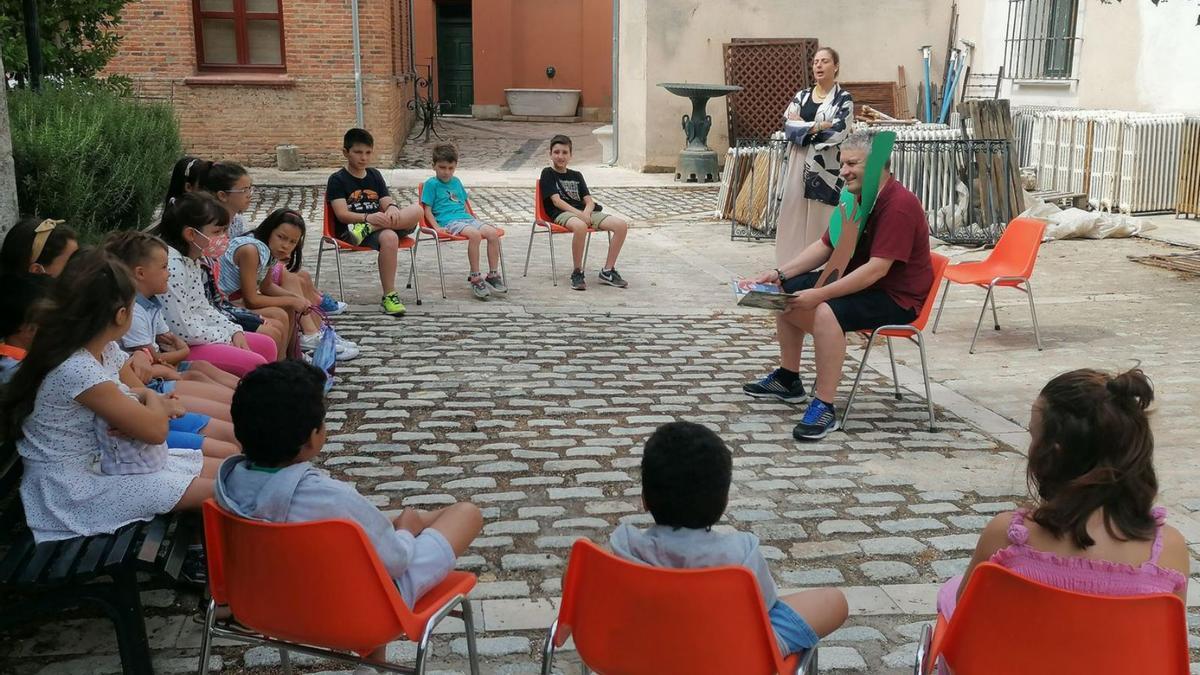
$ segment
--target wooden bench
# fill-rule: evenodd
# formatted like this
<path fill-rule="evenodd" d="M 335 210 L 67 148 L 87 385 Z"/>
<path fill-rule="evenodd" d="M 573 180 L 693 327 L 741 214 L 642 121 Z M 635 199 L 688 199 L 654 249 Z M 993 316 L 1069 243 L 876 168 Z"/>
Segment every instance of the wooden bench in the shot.
<path fill-rule="evenodd" d="M 9 543 L 8 550 L 0 558 L 0 632 L 28 624 L 35 618 L 74 607 L 90 605 L 102 609 L 115 625 L 122 665 L 125 674 L 153 674 L 153 669 L 139 592 L 138 573 L 149 573 L 154 581 L 173 583 L 178 580 L 189 543 L 193 541 L 199 522 L 198 514 L 158 516 L 148 522 L 133 523 L 109 534 L 36 544 L 26 525 L 18 491 L 22 464 L 13 446 L 0 447 L 0 501 L 0 526 L 0 542 Z"/>

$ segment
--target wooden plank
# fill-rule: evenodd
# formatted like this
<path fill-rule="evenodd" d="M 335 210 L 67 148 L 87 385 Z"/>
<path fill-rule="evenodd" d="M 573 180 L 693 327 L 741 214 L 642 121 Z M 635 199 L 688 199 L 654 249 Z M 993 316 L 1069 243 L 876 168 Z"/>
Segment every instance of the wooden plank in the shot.
<path fill-rule="evenodd" d="M 898 68 L 897 87 L 896 91 L 897 103 L 896 117 L 900 119 L 908 119 L 912 117 L 912 113 L 909 107 L 907 80 L 904 66 L 900 65 Z"/>
<path fill-rule="evenodd" d="M 87 545 L 76 568 L 76 575 L 86 574 L 90 575 L 95 573 L 100 562 L 104 557 L 111 545 L 115 540 L 114 535 L 100 535 L 89 538 Z"/>
<path fill-rule="evenodd" d="M 857 109 L 865 104 L 891 117 L 897 117 L 896 109 L 897 105 L 896 82 L 878 81 L 874 82 L 845 82 L 841 83 L 842 88 L 849 91 L 854 100 L 854 104 Z"/>
<path fill-rule="evenodd" d="M 16 583 L 20 585 L 29 584 L 38 581 L 47 565 L 53 560 L 60 543 L 56 541 L 47 541 L 37 545 L 30 560 L 17 575 Z"/>
<path fill-rule="evenodd" d="M 52 582 L 60 582 L 66 580 L 74 569 L 77 560 L 87 541 L 87 537 L 77 537 L 66 541 L 62 544 L 55 559 L 50 566 L 46 580 Z"/>
<path fill-rule="evenodd" d="M 171 519 L 167 516 L 160 515 L 155 517 L 145 528 L 145 533 L 137 556 L 139 561 L 146 563 L 153 563 L 157 558 L 160 549 L 164 541 Z"/>
<path fill-rule="evenodd" d="M 115 539 L 113 545 L 110 549 L 103 565 L 104 568 L 110 568 L 124 563 L 135 538 L 142 530 L 144 523 L 139 522 L 124 527 L 115 534 Z"/>

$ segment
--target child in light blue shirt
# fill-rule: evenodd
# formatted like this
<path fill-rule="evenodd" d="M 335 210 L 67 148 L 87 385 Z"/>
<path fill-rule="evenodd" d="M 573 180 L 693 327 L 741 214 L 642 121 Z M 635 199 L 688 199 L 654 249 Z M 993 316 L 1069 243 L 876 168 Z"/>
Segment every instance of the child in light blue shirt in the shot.
<path fill-rule="evenodd" d="M 461 181 L 454 175 L 458 160 L 457 148 L 449 144 L 439 144 L 433 148 L 433 161 L 435 176 L 428 179 L 422 186 L 421 199 L 426 225 L 437 231 L 439 237 L 466 237 L 470 271 L 468 281 L 475 296 L 482 300 L 494 293 L 506 293 L 507 289 L 498 267 L 500 255 L 500 230 L 475 218 L 470 209 L 467 192 Z M 486 240 L 489 271 L 485 277 L 480 271 L 480 240 Z"/>

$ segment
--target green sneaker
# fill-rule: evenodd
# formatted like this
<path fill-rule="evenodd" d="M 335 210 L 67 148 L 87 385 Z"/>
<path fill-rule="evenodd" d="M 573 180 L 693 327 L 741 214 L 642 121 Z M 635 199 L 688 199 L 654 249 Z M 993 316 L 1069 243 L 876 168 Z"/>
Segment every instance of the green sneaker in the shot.
<path fill-rule="evenodd" d="M 382 297 L 381 304 L 384 312 L 389 315 L 396 316 L 401 316 L 406 313 L 406 309 L 404 305 L 400 300 L 396 292 L 394 291 Z"/>
<path fill-rule="evenodd" d="M 369 224 L 360 222 L 347 225 L 348 232 L 353 240 L 353 245 L 360 245 L 371 233 L 371 228 Z"/>

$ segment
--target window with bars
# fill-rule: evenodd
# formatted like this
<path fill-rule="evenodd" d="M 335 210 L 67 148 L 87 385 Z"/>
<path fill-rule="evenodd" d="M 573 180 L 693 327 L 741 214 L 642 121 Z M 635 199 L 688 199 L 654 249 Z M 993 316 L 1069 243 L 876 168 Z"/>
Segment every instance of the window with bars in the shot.
<path fill-rule="evenodd" d="M 201 70 L 270 71 L 282 71 L 286 69 L 282 0 L 192 0 L 198 65 Z"/>
<path fill-rule="evenodd" d="M 1079 0 L 1009 0 L 1009 5 L 1005 49 L 1005 74 L 1014 79 L 1073 79 L 1073 67 L 1079 41 L 1077 33 Z"/>

